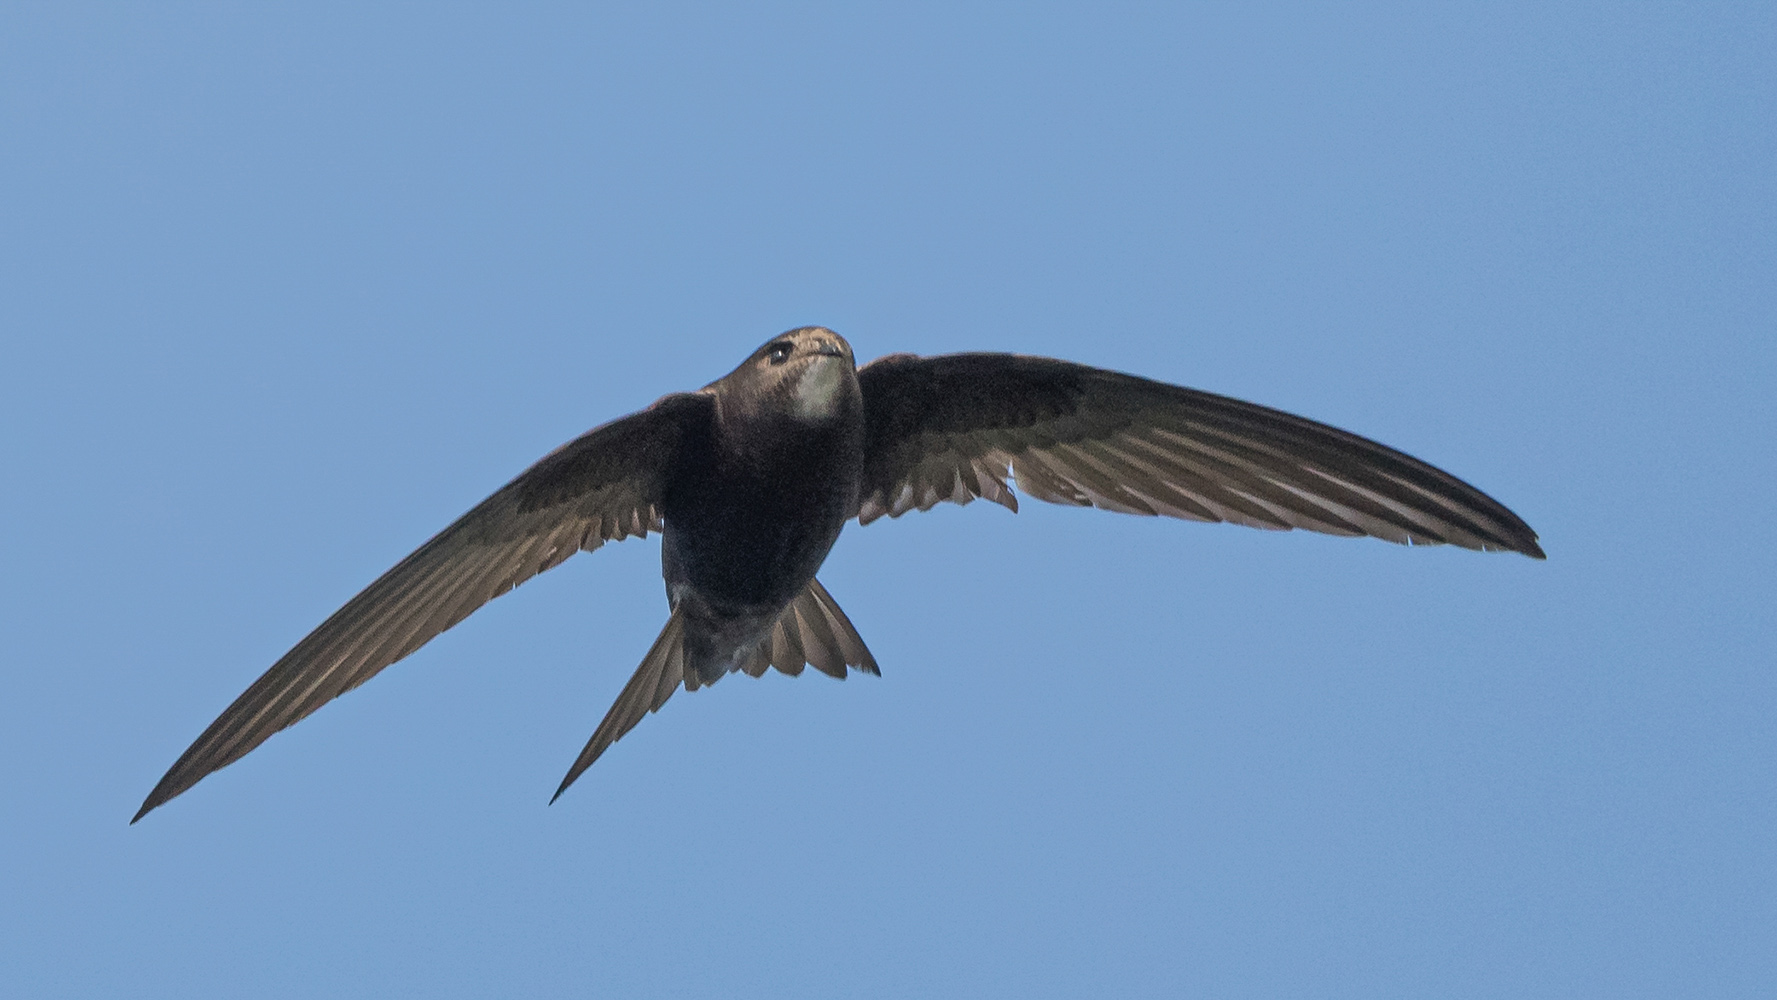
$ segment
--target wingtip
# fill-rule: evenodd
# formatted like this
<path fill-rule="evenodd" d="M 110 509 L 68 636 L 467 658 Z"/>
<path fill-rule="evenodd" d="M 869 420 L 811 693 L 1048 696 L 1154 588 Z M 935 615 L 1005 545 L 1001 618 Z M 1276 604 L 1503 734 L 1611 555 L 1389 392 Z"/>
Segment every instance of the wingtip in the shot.
<path fill-rule="evenodd" d="M 1486 541 L 1477 546 L 1471 546 L 1485 552 L 1494 553 L 1504 552 L 1520 554 L 1529 558 L 1540 561 L 1546 560 L 1546 554 L 1540 545 L 1537 537 L 1533 533 L 1515 538 L 1497 538 Z"/>
<path fill-rule="evenodd" d="M 578 778 L 585 768 L 570 770 L 549 800 L 548 804 L 552 806 Z"/>
<path fill-rule="evenodd" d="M 180 766 L 176 764 L 155 786 L 144 800 L 140 808 L 130 821 L 132 826 L 149 813 L 177 797 L 196 782 L 175 782 L 174 777 Z"/>

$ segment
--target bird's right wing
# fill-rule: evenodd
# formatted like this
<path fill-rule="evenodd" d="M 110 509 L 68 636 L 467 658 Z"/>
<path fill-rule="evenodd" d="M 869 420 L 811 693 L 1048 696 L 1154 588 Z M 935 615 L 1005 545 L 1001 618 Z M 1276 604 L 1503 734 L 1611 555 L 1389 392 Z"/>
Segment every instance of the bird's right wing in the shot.
<path fill-rule="evenodd" d="M 304 638 L 231 704 L 180 757 L 146 799 L 135 819 L 181 793 L 207 775 L 240 758 L 276 732 L 291 725 L 418 648 L 490 600 L 583 550 L 659 528 L 662 487 L 688 434 L 704 433 L 712 414 L 712 398 L 702 393 L 668 395 L 646 410 L 603 425 L 551 453 L 393 567 Z"/>

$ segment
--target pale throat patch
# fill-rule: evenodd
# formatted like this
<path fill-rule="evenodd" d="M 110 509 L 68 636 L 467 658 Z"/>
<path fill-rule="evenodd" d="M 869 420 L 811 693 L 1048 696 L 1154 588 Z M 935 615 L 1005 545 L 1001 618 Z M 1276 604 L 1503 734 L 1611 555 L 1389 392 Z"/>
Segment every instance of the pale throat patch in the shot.
<path fill-rule="evenodd" d="M 810 363 L 796 385 L 793 395 L 793 413 L 798 419 L 817 420 L 832 418 L 838 413 L 843 395 L 845 367 L 842 358 L 821 356 Z"/>

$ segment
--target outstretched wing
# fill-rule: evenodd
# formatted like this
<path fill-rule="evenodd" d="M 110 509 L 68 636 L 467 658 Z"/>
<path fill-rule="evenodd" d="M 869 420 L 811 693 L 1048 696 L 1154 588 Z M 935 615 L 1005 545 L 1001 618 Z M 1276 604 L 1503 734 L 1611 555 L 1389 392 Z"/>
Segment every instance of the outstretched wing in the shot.
<path fill-rule="evenodd" d="M 277 731 L 290 726 L 424 644 L 490 600 L 576 553 L 658 528 L 662 484 L 672 467 L 682 439 L 711 420 L 710 396 L 695 393 L 667 396 L 646 410 L 601 426 L 556 450 L 453 523 L 366 588 L 290 650 L 218 717 L 177 761 L 150 794 L 131 823 L 211 773 L 240 758 Z"/>
<path fill-rule="evenodd" d="M 891 354 L 859 369 L 866 419 L 865 460 L 858 516 L 861 523 L 948 501 L 965 504 L 980 496 L 1017 510 L 1008 478 L 1030 496 L 1055 503 L 1281 530 L 1299 528 L 1340 535 L 1369 535 L 1401 543 L 1449 543 L 1473 549 L 1503 549 L 1543 558 L 1534 530 L 1500 503 L 1440 469 L 1365 438 L 1288 413 L 1214 394 L 1053 359 L 1003 354 L 958 354 L 926 358 Z"/>

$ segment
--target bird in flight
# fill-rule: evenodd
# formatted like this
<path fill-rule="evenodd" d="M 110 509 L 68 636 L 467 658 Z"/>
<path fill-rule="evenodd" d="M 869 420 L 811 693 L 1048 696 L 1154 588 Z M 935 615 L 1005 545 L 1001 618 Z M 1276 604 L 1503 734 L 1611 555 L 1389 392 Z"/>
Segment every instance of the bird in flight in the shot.
<path fill-rule="evenodd" d="M 554 793 L 558 797 L 610 746 L 681 687 L 693 691 L 734 672 L 800 674 L 806 665 L 840 679 L 851 669 L 877 675 L 877 664 L 848 618 L 814 576 L 845 525 L 981 498 L 1018 510 L 1013 488 L 1042 501 L 1135 514 L 1515 552 L 1543 559 L 1535 532 L 1504 505 L 1440 469 L 1363 437 L 1274 409 L 1214 394 L 1055 359 L 1011 354 L 889 355 L 857 368 L 850 344 L 830 329 L 806 326 L 772 338 L 729 374 L 695 392 L 667 395 L 643 411 L 606 423 L 552 452 L 383 574 L 284 655 L 196 739 L 148 795 L 132 823 L 456 624 L 487 602 L 570 557 L 609 542 L 659 531 L 670 618 Z"/>

